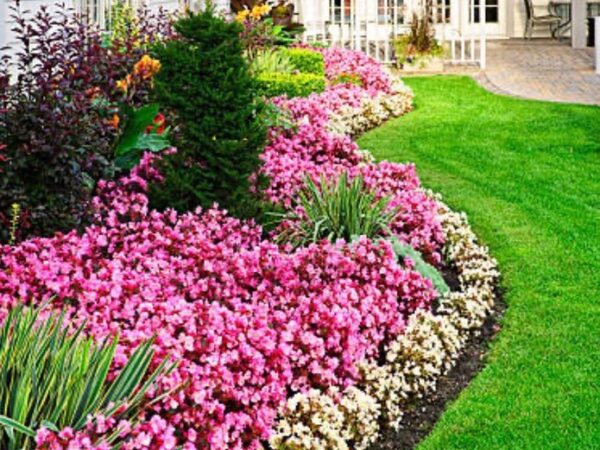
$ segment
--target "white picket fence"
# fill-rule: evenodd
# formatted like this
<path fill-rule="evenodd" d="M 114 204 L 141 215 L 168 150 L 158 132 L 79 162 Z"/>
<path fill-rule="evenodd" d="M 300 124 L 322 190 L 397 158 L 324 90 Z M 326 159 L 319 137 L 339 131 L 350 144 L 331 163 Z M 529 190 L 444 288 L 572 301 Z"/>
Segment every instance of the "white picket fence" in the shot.
<path fill-rule="evenodd" d="M 486 69 L 486 61 L 487 57 L 486 52 L 486 43 L 487 45 L 485 34 L 467 36 L 457 33 L 451 35 L 447 42 L 449 46 L 449 58 L 445 59 L 448 62 L 455 65 L 463 65 L 468 64 L 473 65 L 477 64 L 482 69 Z"/>
<path fill-rule="evenodd" d="M 422 0 L 296 0 L 295 4 L 299 20 L 307 27 L 303 38 L 307 42 L 322 42 L 329 45 L 360 50 L 385 63 L 394 63 L 394 39 L 408 32 L 413 13 L 422 11 Z M 486 63 L 486 44 L 485 29 L 482 25 L 474 33 L 473 26 L 467 27 L 469 12 L 468 8 L 475 8 L 474 2 L 454 0 L 431 0 L 433 26 L 437 38 L 449 51 L 448 62 L 454 64 L 476 64 L 485 69 Z M 484 17 L 484 1 L 479 5 L 481 17 Z"/>

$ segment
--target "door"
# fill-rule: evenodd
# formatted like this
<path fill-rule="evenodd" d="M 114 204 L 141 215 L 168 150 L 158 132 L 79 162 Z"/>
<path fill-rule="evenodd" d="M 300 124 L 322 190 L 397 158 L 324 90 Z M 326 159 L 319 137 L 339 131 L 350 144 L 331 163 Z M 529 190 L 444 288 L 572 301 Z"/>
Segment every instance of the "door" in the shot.
<path fill-rule="evenodd" d="M 480 34 L 481 30 L 481 7 L 483 2 L 485 12 L 484 16 L 485 32 L 487 36 L 494 37 L 507 37 L 506 24 L 506 19 L 507 15 L 506 6 L 506 0 L 466 0 L 461 3 L 466 11 L 461 11 L 463 15 L 465 27 L 468 34 Z"/>

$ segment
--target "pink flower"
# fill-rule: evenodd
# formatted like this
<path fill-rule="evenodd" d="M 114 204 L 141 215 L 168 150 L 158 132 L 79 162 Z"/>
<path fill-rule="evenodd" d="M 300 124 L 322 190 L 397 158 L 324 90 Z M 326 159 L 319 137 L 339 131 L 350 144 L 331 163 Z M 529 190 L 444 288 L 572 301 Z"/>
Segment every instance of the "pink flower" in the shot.
<path fill-rule="evenodd" d="M 121 337 L 109 379 L 113 379 L 137 345 L 156 334 L 154 367 L 168 355 L 181 363 L 147 395 L 151 398 L 174 388 L 174 393 L 143 412 L 140 423 L 122 420 L 118 413 L 111 417 L 91 417 L 84 430 L 65 429 L 55 433 L 41 427 L 35 439 L 38 450 L 109 450 L 101 438 L 117 432 L 125 441 L 122 450 L 160 450 L 205 448 L 257 450 L 270 435 L 278 412 L 290 394 L 314 388 L 347 387 L 361 380 L 356 365 L 367 358 L 378 358 L 380 349 L 403 332 L 407 318 L 418 309 L 429 309 L 436 294 L 430 282 L 414 271 L 411 264 L 399 265 L 388 242 L 362 239 L 352 244 L 323 242 L 291 251 L 263 238 L 263 230 L 253 222 L 233 219 L 217 207 L 181 214 L 171 210 L 159 212 L 148 209 L 148 184 L 163 179 L 154 164 L 158 156 L 147 154 L 132 172 L 121 180 L 100 182 L 94 202 L 95 222 L 82 233 L 59 234 L 51 238 L 32 238 L 15 247 L 0 246 L 0 320 L 19 299 L 35 304 L 50 301 L 54 308 L 64 307 L 75 328 L 84 322 L 86 335 L 99 339 L 119 333 Z M 330 85 L 325 92 L 300 99 L 275 99 L 276 104 L 287 110 L 297 126 L 292 130 L 271 129 L 258 175 L 265 175 L 271 181 L 264 194 L 267 199 L 289 208 L 306 177 L 330 179 L 346 172 L 350 178 L 360 176 L 378 196 L 389 196 L 400 212 L 392 227 L 394 234 L 419 250 L 433 262 L 439 261 L 443 240 L 435 202 L 423 193 L 413 165 L 367 162 L 352 139 L 327 132 L 327 121 L 344 106 L 358 107 L 364 98 L 390 92 L 391 80 L 378 63 L 356 51 L 322 48 L 329 80 L 342 73 L 357 74 L 363 85 Z"/>

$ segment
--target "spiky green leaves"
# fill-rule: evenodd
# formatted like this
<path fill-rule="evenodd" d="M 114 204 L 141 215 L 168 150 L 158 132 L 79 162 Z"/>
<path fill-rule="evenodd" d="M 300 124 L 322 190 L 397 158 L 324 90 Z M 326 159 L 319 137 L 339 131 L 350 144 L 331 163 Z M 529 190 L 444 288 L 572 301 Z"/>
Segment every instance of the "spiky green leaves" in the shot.
<path fill-rule="evenodd" d="M 84 325 L 76 330 L 68 328 L 65 313 L 52 313 L 46 317 L 41 317 L 39 309 L 31 309 L 21 305 L 12 309 L 0 329 L 0 447 L 4 450 L 19 450 L 32 448 L 36 430 L 43 426 L 50 429 L 60 429 L 71 427 L 76 430 L 83 428 L 91 417 L 102 415 L 109 418 L 117 413 L 120 417 L 136 420 L 148 391 L 160 377 L 169 373 L 176 366 L 165 358 L 154 371 L 149 371 L 150 364 L 154 356 L 153 339 L 146 341 L 135 350 L 124 367 L 112 382 L 108 381 L 108 375 L 112 365 L 119 338 L 115 336 L 100 343 L 82 336 Z M 118 433 L 108 437 L 109 444 L 116 443 L 119 438 Z M 151 401 L 156 402 L 165 396 L 161 395 Z"/>

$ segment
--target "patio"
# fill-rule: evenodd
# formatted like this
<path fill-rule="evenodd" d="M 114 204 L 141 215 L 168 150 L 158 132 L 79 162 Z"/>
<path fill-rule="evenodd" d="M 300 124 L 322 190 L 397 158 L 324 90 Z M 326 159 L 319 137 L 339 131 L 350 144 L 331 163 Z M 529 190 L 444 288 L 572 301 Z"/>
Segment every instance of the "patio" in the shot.
<path fill-rule="evenodd" d="M 525 40 L 519 39 L 489 41 L 487 49 L 488 57 L 486 70 L 477 76 L 478 81 L 485 87 L 494 92 L 525 98 L 554 101 L 600 105 L 600 76 L 594 73 L 594 57 L 592 48 L 574 49 L 566 42 L 559 42 L 547 39 Z"/>

